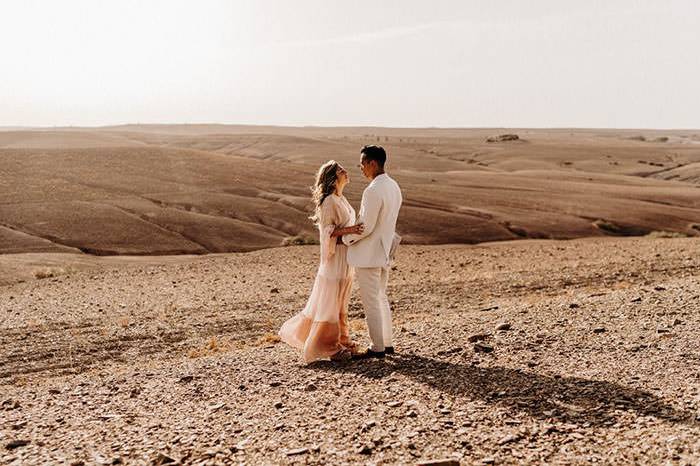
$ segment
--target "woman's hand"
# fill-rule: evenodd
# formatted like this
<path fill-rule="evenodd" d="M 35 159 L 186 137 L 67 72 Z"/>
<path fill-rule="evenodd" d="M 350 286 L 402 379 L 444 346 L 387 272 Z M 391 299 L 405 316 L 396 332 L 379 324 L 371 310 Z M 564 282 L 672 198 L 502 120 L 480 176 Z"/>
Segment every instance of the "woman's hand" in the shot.
<path fill-rule="evenodd" d="M 361 224 L 354 225 L 347 228 L 347 230 L 348 230 L 346 234 L 362 234 L 364 230 L 364 224 L 360 223 Z"/>
<path fill-rule="evenodd" d="M 361 223 L 359 224 L 348 227 L 340 228 L 335 228 L 330 237 L 340 237 L 344 235 L 353 234 L 361 234 L 364 230 L 364 224 Z"/>

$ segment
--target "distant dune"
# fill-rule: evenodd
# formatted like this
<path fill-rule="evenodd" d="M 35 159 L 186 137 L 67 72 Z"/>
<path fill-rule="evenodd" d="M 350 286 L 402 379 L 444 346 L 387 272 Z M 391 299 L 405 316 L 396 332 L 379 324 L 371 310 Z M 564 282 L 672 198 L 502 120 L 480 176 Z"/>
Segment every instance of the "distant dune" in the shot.
<path fill-rule="evenodd" d="M 401 184 L 405 197 L 398 228 L 408 244 L 470 243 L 525 238 L 569 238 L 612 235 L 642 235 L 661 230 L 694 237 L 700 220 L 700 131 L 599 130 L 331 128 L 218 125 L 125 125 L 110 127 L 0 131 L 0 253 L 81 251 L 98 255 L 154 255 L 244 251 L 279 246 L 289 237 L 316 235 L 310 220 L 309 188 L 316 170 L 321 162 L 333 158 L 350 168 L 351 182 L 346 195 L 357 208 L 365 182 L 356 166 L 361 145 L 373 143 L 386 146 L 390 159 L 388 170 Z"/>

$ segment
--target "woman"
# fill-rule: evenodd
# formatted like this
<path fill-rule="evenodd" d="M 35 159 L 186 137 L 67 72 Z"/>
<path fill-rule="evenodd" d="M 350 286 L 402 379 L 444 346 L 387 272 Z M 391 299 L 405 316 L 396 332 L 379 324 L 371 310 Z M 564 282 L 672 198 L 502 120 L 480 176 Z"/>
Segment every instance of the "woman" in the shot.
<path fill-rule="evenodd" d="M 357 234 L 362 232 L 362 225 L 355 225 L 355 211 L 343 195 L 343 190 L 349 181 L 348 172 L 335 161 L 331 160 L 321 166 L 317 174 L 312 196 L 315 206 L 315 213 L 311 218 L 319 228 L 321 260 L 311 294 L 303 311 L 284 323 L 279 332 L 281 339 L 290 345 L 302 351 L 304 361 L 308 363 L 319 359 L 330 358 L 334 360 L 349 359 L 355 346 L 350 340 L 347 311 L 354 271 L 348 264 L 346 258 L 347 246 L 338 242 L 338 237 L 347 234 Z"/>

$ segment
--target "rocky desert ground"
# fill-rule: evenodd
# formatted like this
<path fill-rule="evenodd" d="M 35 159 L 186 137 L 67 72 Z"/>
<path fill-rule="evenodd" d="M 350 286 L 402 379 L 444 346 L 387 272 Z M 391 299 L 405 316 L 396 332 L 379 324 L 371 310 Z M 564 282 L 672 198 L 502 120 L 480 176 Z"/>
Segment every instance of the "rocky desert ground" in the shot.
<path fill-rule="evenodd" d="M 531 130 L 479 130 L 359 128 L 290 128 L 168 125 L 0 132 L 0 464 L 143 464 L 698 464 L 700 460 L 700 298 L 698 249 L 700 133 L 691 131 Z M 317 245 L 279 247 L 286 242 L 308 242 L 314 232 L 308 221 L 308 186 L 319 162 L 334 157 L 352 168 L 360 145 L 378 141 L 390 151 L 391 168 L 407 195 L 398 231 L 406 238 L 390 275 L 390 297 L 394 308 L 397 354 L 382 361 L 302 364 L 299 355 L 275 338 L 280 323 L 301 309 L 312 286 L 318 260 Z M 366 344 L 362 307 L 355 292 L 350 308 L 353 336 Z M 364 183 L 356 173 L 347 197 L 357 205 Z"/>
<path fill-rule="evenodd" d="M 63 271 L 14 261 L 13 255 L 1 256 L 2 263 L 38 271 L 38 277 L 0 287 L 2 358 L 0 368 L 0 464 L 415 464 L 422 461 L 449 460 L 454 464 L 697 464 L 700 459 L 700 300 L 697 246 L 694 238 L 623 238 L 562 241 L 530 240 L 461 246 L 405 246 L 394 267 L 390 290 L 395 313 L 397 355 L 383 360 L 303 365 L 295 351 L 276 341 L 275 332 L 283 320 L 301 308 L 312 283 L 318 254 L 314 246 L 269 249 L 247 253 L 179 257 L 158 264 L 149 259 L 98 258 L 91 264 Z M 354 297 L 350 306 L 353 332 L 359 342 L 365 342 L 361 305 Z"/>

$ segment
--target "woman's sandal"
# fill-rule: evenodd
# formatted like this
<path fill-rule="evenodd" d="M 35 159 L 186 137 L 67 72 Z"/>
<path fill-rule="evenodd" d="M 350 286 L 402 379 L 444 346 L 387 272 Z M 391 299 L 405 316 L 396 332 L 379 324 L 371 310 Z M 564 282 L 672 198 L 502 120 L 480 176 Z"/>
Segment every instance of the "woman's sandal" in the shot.
<path fill-rule="evenodd" d="M 331 356 L 330 359 L 331 361 L 338 362 L 350 360 L 352 358 L 352 354 L 351 351 L 346 348 L 343 348 Z"/>
<path fill-rule="evenodd" d="M 353 354 L 358 353 L 360 350 L 359 346 L 354 342 L 349 342 L 351 343 L 344 344 L 344 347 Z"/>

